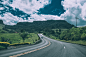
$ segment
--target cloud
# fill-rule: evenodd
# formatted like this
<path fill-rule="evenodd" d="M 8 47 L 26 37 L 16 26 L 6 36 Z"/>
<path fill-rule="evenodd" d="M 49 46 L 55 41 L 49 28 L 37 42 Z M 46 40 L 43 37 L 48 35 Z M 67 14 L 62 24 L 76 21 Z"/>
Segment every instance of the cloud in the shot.
<path fill-rule="evenodd" d="M 34 18 L 34 21 L 39 21 L 52 20 L 62 20 L 64 19 L 60 19 L 60 17 L 56 15 L 46 15 L 40 14 L 42 15 L 34 14 L 30 17 Z"/>
<path fill-rule="evenodd" d="M 0 11 L 4 9 L 3 7 L 0 7 Z"/>
<path fill-rule="evenodd" d="M 11 13 L 7 13 L 3 15 L 5 16 L 3 17 L 0 16 L 0 19 L 3 20 L 4 24 L 10 25 L 14 25 L 19 21 L 20 21 L 21 18 L 17 18 L 19 17 L 12 15 Z"/>
<path fill-rule="evenodd" d="M 49 0 L 2 0 L 2 2 L 0 2 L 2 4 L 1 7 L 3 5 L 5 7 L 0 8 L 2 10 L 3 10 L 3 17 L 1 14 L 0 19 L 2 19 L 3 20 L 5 24 L 10 25 L 14 25 L 18 22 L 31 22 L 39 20 L 46 20 L 44 19 L 43 18 L 43 17 L 37 14 L 36 14 L 40 8 L 44 7 L 44 6 L 49 4 L 52 2 Z M 31 17 L 29 17 L 25 15 L 20 14 L 23 13 L 23 12 L 27 14 L 31 14 Z M 6 8 L 6 10 L 5 10 L 2 8 Z M 25 19 L 25 16 L 27 17 Z M 8 6 L 9 6 L 9 7 L 8 8 Z M 1 11 L 1 13 L 2 13 L 2 12 Z M 28 20 L 27 18 L 28 17 Z M 41 17 L 42 17 L 42 18 L 41 19 Z"/>
<path fill-rule="evenodd" d="M 61 15 L 60 16 L 54 15 L 56 14 L 63 9 L 62 7 L 60 8 L 60 6 L 59 5 L 60 3 L 56 5 L 56 4 L 54 4 L 54 2 L 57 3 L 58 2 L 57 0 L 55 0 L 52 2 L 52 0 L 3 0 L 3 2 L 0 2 L 0 3 L 2 3 L 3 5 L 8 5 L 13 8 L 12 9 L 17 12 L 16 10 L 16 8 L 19 9 L 19 12 L 21 11 L 22 12 L 26 13 L 26 14 L 31 14 L 31 16 L 29 17 L 27 15 L 26 17 L 24 16 L 25 14 L 23 15 L 20 14 L 19 13 L 17 14 L 16 12 L 14 16 L 11 12 L 5 13 L 4 16 L 2 15 L 0 16 L 0 19 L 2 19 L 6 25 L 7 24 L 7 25 L 15 25 L 17 22 L 33 22 L 33 21 L 45 21 L 45 20 L 50 20 L 53 19 L 53 20 L 65 20 L 68 21 L 70 23 L 75 25 L 76 24 L 76 19 L 75 19 L 76 17 L 79 18 L 77 21 L 78 22 L 78 26 L 85 26 L 86 25 L 86 8 L 85 7 L 86 7 L 86 0 L 62 0 L 63 1 L 59 0 L 59 2 L 61 1 L 61 3 L 64 8 L 65 11 L 64 13 L 61 13 Z M 47 15 L 43 14 L 38 15 L 39 9 L 41 9 L 41 8 L 45 8 L 45 10 L 43 10 L 44 13 L 47 13 Z M 51 4 L 55 6 L 55 9 L 53 9 L 51 10 L 51 8 L 54 8 L 53 6 L 51 6 Z M 0 10 L 4 10 L 4 8 L 3 7 L 0 7 Z M 49 12 L 54 12 L 50 15 L 50 14 L 48 14 Z M 8 8 L 10 11 L 11 9 Z M 46 9 L 49 9 L 49 11 L 47 10 Z M 61 10 L 58 10 L 60 8 Z M 58 8 L 56 8 L 57 6 Z M 25 19 L 27 17 L 27 19 Z M 57 2 L 54 1 L 57 1 Z M 47 8 L 47 7 L 49 7 Z M 56 13 L 54 14 L 54 13 Z M 20 15 L 18 16 L 18 15 Z M 19 16 L 21 16 L 19 17 Z M 47 5 L 47 6 L 46 5 Z M 45 6 L 46 6 L 46 7 Z M 7 8 L 6 8 L 7 9 Z M 1 11 L 0 11 L 1 12 Z M 3 11 L 4 12 L 4 11 Z"/>
<path fill-rule="evenodd" d="M 86 7 L 86 0 L 71 0 L 70 2 L 69 0 L 65 0 L 61 2 L 64 8 L 64 10 L 66 10 L 66 12 L 64 12 L 64 14 L 61 14 L 61 16 L 59 16 L 70 23 L 75 25 L 76 24 L 76 21 L 75 18 L 77 17 L 77 18 L 80 18 L 78 19 L 78 26 L 86 25 L 86 8 L 85 8 Z M 83 22 L 84 22 L 84 23 Z M 83 23 L 83 24 L 82 23 Z"/>
<path fill-rule="evenodd" d="M 19 22 L 29 22 L 38 21 L 42 21 L 51 20 L 49 19 L 54 20 L 63 20 L 59 18 L 61 17 L 58 16 L 52 15 L 46 15 L 40 14 L 42 15 L 34 14 L 30 16 L 32 17 L 28 17 L 28 20 L 25 20 L 19 17 L 15 16 L 14 15 L 10 13 L 8 13 L 4 14 L 4 17 L 2 17 L 0 15 L 0 19 L 3 20 L 4 24 L 10 25 L 14 25 L 18 23 Z"/>
<path fill-rule="evenodd" d="M 50 1 L 48 0 L 37 0 L 39 1 L 35 0 L 13 0 L 12 4 L 9 3 L 9 0 L 4 1 L 6 0 L 4 0 L 3 4 L 8 5 L 9 5 L 15 9 L 16 8 L 17 8 L 23 11 L 28 14 L 33 14 L 33 12 L 37 12 L 37 10 L 38 10 L 46 5 L 50 3 Z"/>

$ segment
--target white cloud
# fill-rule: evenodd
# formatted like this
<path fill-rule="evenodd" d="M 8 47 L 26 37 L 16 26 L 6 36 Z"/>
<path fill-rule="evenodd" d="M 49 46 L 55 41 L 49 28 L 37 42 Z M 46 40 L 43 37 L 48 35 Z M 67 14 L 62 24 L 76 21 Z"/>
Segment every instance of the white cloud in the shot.
<path fill-rule="evenodd" d="M 4 14 L 4 17 L 1 17 L 0 15 L 0 17 L 4 22 L 5 24 L 10 25 L 14 25 L 18 22 L 27 22 L 40 21 L 51 20 L 49 19 L 59 20 L 60 18 L 60 17 L 53 15 L 41 15 L 43 14 L 39 15 L 37 13 L 33 14 L 33 12 L 39 12 L 36 10 L 38 10 L 46 5 L 51 3 L 50 0 L 38 0 L 40 1 L 34 0 L 31 1 L 27 0 L 13 0 L 13 3 L 11 4 L 9 4 L 9 0 L 7 0 L 2 3 L 5 4 L 9 5 L 14 8 L 15 11 L 15 8 L 19 8 L 19 10 L 21 10 L 28 14 L 31 14 L 31 17 L 28 17 L 28 20 L 23 20 L 23 19 L 16 16 L 14 16 L 10 13 L 8 13 Z M 22 15 L 21 17 L 23 17 Z"/>
<path fill-rule="evenodd" d="M 85 20 L 86 22 L 86 3 L 84 3 L 82 7 L 81 18 L 82 16 L 83 20 Z"/>
<path fill-rule="evenodd" d="M 23 20 L 22 19 L 17 17 L 18 16 L 14 16 L 10 13 L 8 13 L 4 14 L 4 17 L 2 17 L 0 15 L 0 19 L 3 20 L 4 24 L 11 25 L 15 25 L 19 20 Z"/>
<path fill-rule="evenodd" d="M 31 17 L 28 17 L 28 20 L 24 20 L 16 16 L 14 16 L 10 13 L 6 13 L 5 12 L 4 17 L 1 17 L 0 15 L 0 19 L 2 19 L 3 20 L 5 24 L 10 25 L 14 25 L 18 22 L 30 22 L 37 21 L 41 21 L 45 20 L 44 16 L 40 15 L 39 15 L 33 12 L 39 12 L 36 10 L 40 10 L 39 9 L 44 7 L 46 5 L 51 3 L 50 0 L 37 0 L 39 1 L 35 0 L 13 0 L 12 4 L 11 2 L 10 4 L 9 0 L 2 0 L 5 2 L 1 2 L 5 5 L 11 5 L 9 6 L 13 7 L 14 11 L 16 7 L 17 9 L 18 7 L 18 9 L 23 11 L 24 12 L 28 14 L 31 14 Z M 23 17 L 22 15 L 21 17 Z M 47 18 L 47 17 L 46 16 L 46 18 Z M 49 18 L 49 17 L 48 16 L 48 18 Z"/>
<path fill-rule="evenodd" d="M 59 18 L 61 17 L 58 16 L 52 15 L 46 15 L 40 14 L 42 15 L 34 14 L 32 16 L 31 14 L 31 19 L 28 20 L 30 21 L 31 20 L 35 21 L 39 21 L 52 20 L 64 20 Z"/>
<path fill-rule="evenodd" d="M 76 24 L 75 21 L 76 23 L 75 17 L 79 18 L 78 21 L 79 26 L 81 22 L 82 24 L 82 20 L 85 21 L 86 21 L 86 7 L 85 9 L 86 5 L 86 0 L 65 0 L 61 2 L 63 3 L 62 4 L 64 8 L 66 11 L 65 13 L 60 16 L 62 19 L 66 20 L 70 23 L 75 25 Z M 83 24 L 86 25 L 86 23 Z"/>
<path fill-rule="evenodd" d="M 1 7 L 0 6 L 0 10 L 3 10 L 5 8 Z"/>
<path fill-rule="evenodd" d="M 28 17 L 28 20 L 23 20 L 23 19 L 13 15 L 11 13 L 7 13 L 3 15 L 5 16 L 3 17 L 0 16 L 0 19 L 2 19 L 4 23 L 5 24 L 10 25 L 14 25 L 18 23 L 16 22 L 27 22 L 40 21 L 44 21 L 52 19 L 51 20 L 53 19 L 56 20 L 62 20 L 64 19 L 60 19 L 60 17 L 53 15 L 44 15 L 40 14 L 42 15 L 34 14 L 30 16 L 32 17 Z"/>
<path fill-rule="evenodd" d="M 3 4 L 6 4 L 11 6 L 15 9 L 16 8 L 18 8 L 28 14 L 33 14 L 33 12 L 37 12 L 37 9 L 38 11 L 41 7 L 42 8 L 46 5 L 52 3 L 48 0 L 38 0 L 40 1 L 34 0 L 13 0 L 13 3 L 11 4 L 9 4 L 9 0 L 4 1 L 6 0 L 4 0 Z"/>
<path fill-rule="evenodd" d="M 79 18 L 78 20 L 78 24 L 80 27 L 80 24 L 85 25 L 86 25 L 85 21 L 86 23 L 86 0 L 66 0 L 62 1 L 62 6 L 65 8 L 63 9 L 67 11 L 62 14 L 61 14 L 60 18 L 59 16 L 51 15 L 41 15 L 43 14 L 39 15 L 33 12 L 39 12 L 36 10 L 40 10 L 38 9 L 45 7 L 43 6 L 47 5 L 51 3 L 50 1 L 52 0 L 37 0 L 39 1 L 35 0 L 13 0 L 13 1 L 12 5 L 10 2 L 9 4 L 9 0 L 2 0 L 4 1 L 3 4 L 7 5 L 5 4 L 9 5 L 14 8 L 15 11 L 15 8 L 19 8 L 18 9 L 23 11 L 28 14 L 31 14 L 31 17 L 28 17 L 28 20 L 23 20 L 23 19 L 16 16 L 14 16 L 10 13 L 7 13 L 3 16 L 5 17 L 1 17 L 0 15 L 0 19 L 3 19 L 5 24 L 12 25 L 17 23 L 18 22 L 28 22 L 39 21 L 43 21 L 52 19 L 57 20 L 65 20 L 69 22 L 70 23 L 75 25 L 76 23 L 75 17 Z M 3 10 L 3 8 L 0 9 Z"/>

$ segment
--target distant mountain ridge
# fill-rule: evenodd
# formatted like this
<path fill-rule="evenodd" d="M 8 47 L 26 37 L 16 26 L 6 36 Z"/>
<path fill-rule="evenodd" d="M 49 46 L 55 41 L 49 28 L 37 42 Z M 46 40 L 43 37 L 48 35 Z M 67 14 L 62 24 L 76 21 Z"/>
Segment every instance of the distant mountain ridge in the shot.
<path fill-rule="evenodd" d="M 0 24 L 3 24 L 3 22 L 4 21 L 0 20 Z"/>
<path fill-rule="evenodd" d="M 12 25 L 5 25 L 4 29 L 5 28 L 6 29 L 10 29 L 18 31 L 22 30 L 22 29 L 28 32 L 32 32 L 30 33 L 35 32 L 39 32 L 44 30 L 45 29 L 69 29 L 75 26 L 70 24 L 64 20 L 48 20 L 46 21 L 41 21 L 27 22 L 20 22 L 15 25 L 11 26 Z"/>
<path fill-rule="evenodd" d="M 5 26 L 2 20 L 0 20 L 0 29 L 1 29 Z"/>

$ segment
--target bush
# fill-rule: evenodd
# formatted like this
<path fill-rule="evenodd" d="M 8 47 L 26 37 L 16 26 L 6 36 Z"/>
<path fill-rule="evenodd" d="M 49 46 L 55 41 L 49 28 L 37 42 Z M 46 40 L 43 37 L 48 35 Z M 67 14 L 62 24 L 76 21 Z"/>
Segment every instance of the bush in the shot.
<path fill-rule="evenodd" d="M 9 45 L 10 47 L 10 43 L 6 42 L 0 42 L 0 46 L 2 46 L 6 48 L 6 50 Z"/>
<path fill-rule="evenodd" d="M 18 43 L 10 44 L 10 46 L 14 46 L 23 45 L 27 45 L 32 43 L 28 42 L 25 42 L 23 43 Z"/>
<path fill-rule="evenodd" d="M 0 45 L 0 50 L 5 49 L 5 47 L 1 46 Z"/>

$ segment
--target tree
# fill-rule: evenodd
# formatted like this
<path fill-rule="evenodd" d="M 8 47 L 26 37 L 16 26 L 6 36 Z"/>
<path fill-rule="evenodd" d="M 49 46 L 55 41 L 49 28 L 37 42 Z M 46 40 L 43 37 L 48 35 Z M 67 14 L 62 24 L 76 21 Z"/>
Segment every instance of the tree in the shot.
<path fill-rule="evenodd" d="M 86 34 L 84 32 L 81 36 L 82 41 L 83 40 L 86 40 Z"/>
<path fill-rule="evenodd" d="M 24 43 L 25 38 L 27 38 L 28 33 L 27 32 L 24 32 L 20 33 L 21 38 L 22 37 Z"/>
<path fill-rule="evenodd" d="M 5 42 L 5 38 L 3 37 L 1 37 L 1 42 Z"/>
<path fill-rule="evenodd" d="M 34 42 L 33 35 L 29 34 L 29 38 L 31 38 L 34 44 Z"/>

